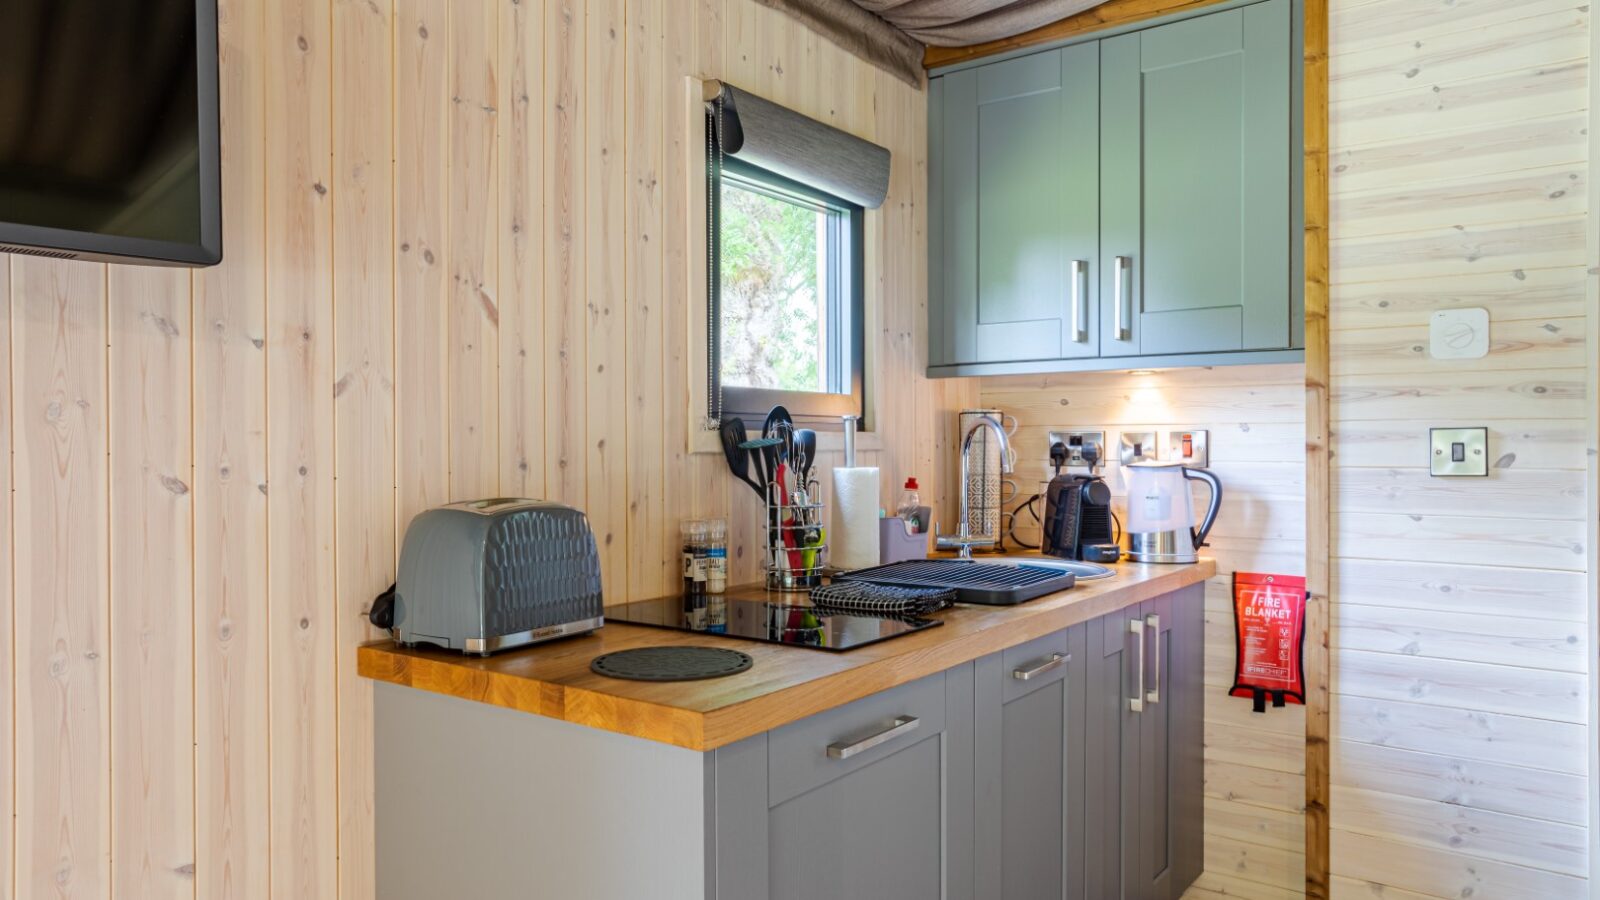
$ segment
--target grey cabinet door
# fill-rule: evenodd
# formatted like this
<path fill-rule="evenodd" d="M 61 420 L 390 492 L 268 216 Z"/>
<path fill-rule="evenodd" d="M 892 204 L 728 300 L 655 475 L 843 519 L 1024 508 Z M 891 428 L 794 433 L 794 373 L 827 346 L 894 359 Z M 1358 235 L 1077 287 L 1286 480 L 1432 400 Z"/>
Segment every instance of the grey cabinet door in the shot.
<path fill-rule="evenodd" d="M 719 900 L 809 900 L 820 897 L 868 900 L 922 900 L 929 897 L 972 898 L 972 664 L 968 664 L 714 751 L 712 757 L 715 885 L 711 895 Z M 839 747 L 845 758 L 829 754 L 829 747 Z M 915 727 L 904 727 L 907 718 L 917 719 Z"/>
<path fill-rule="evenodd" d="M 979 660 L 975 670 L 975 865 L 979 896 L 1010 900 L 1075 900 L 1086 897 L 1084 861 L 1086 828 L 1084 703 L 1088 663 L 1086 625 L 1080 625 Z"/>
<path fill-rule="evenodd" d="M 938 78 L 930 96 L 938 111 L 930 116 L 935 204 L 929 220 L 936 241 L 931 258 L 930 316 L 943 320 L 930 327 L 933 360 L 944 363 L 1004 362 L 1098 356 L 1098 281 L 1094 271 L 1099 255 L 1098 43 L 1087 43 L 957 72 Z"/>
<path fill-rule="evenodd" d="M 1291 226 L 1291 0 L 1264 2 L 1105 39 L 1101 44 L 1101 355 L 1106 357 L 1290 348 L 1291 344 L 1292 256 L 1300 232 Z"/>
<path fill-rule="evenodd" d="M 1124 848 L 1125 858 L 1131 857 L 1135 875 L 1128 896 L 1153 900 L 1177 900 L 1199 875 L 1203 861 L 1203 629 L 1204 585 L 1197 585 L 1144 602 L 1138 610 L 1143 629 L 1146 697 L 1143 711 L 1138 714 L 1137 793 L 1124 797 L 1124 809 L 1136 809 L 1135 847 Z"/>
<path fill-rule="evenodd" d="M 1138 807 L 1140 716 L 1129 703 L 1138 693 L 1137 673 L 1142 636 L 1130 626 L 1142 622 L 1137 606 L 1090 621 L 1087 634 L 1089 659 L 1086 698 L 1086 781 L 1087 821 L 1094 824 L 1086 831 L 1086 895 L 1097 900 L 1120 900 L 1142 896 L 1137 890 Z"/>

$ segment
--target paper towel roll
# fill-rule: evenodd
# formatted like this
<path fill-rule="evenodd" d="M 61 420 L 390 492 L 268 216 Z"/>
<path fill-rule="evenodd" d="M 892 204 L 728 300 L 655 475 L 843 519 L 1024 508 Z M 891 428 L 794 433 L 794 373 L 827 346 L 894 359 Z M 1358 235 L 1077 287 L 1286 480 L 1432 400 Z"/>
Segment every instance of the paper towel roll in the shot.
<path fill-rule="evenodd" d="M 827 537 L 831 565 L 841 569 L 852 570 L 879 565 L 879 537 L 878 522 L 880 506 L 879 468 L 873 467 L 838 467 L 833 469 L 833 499 L 832 526 Z"/>

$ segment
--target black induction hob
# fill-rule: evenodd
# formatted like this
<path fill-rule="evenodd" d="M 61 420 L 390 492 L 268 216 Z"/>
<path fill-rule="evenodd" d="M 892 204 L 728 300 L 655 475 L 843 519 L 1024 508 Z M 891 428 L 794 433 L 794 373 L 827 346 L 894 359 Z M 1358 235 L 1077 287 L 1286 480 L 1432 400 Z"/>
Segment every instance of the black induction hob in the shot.
<path fill-rule="evenodd" d="M 605 608 L 606 622 L 619 622 L 840 652 L 943 624 L 939 620 L 920 618 L 887 618 L 820 611 L 804 601 L 803 596 L 774 594 L 769 599 L 733 598 L 726 595 L 707 594 L 632 602 Z"/>

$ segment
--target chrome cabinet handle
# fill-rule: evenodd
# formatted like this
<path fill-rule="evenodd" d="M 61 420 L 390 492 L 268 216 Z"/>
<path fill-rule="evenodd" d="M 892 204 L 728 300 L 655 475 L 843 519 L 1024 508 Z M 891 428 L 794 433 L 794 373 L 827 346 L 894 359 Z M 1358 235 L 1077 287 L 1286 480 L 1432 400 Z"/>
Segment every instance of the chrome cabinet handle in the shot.
<path fill-rule="evenodd" d="M 827 747 L 827 757 L 834 759 L 847 759 L 878 746 L 897 737 L 915 730 L 919 725 L 919 718 L 899 715 L 893 722 L 889 728 L 856 742 L 848 744 L 834 743 Z"/>
<path fill-rule="evenodd" d="M 1057 669 L 1070 660 L 1070 656 L 1059 653 L 1053 653 L 1049 659 L 1031 669 L 1013 669 L 1012 676 L 1015 680 L 1027 681 Z"/>
<path fill-rule="evenodd" d="M 1157 705 L 1160 701 L 1161 675 L 1161 644 L 1160 621 L 1158 615 L 1152 614 L 1145 617 L 1145 628 L 1154 635 L 1154 685 L 1147 691 L 1146 698 L 1149 703 Z"/>
<path fill-rule="evenodd" d="M 1138 637 L 1137 682 L 1137 689 L 1134 697 L 1128 699 L 1129 709 L 1134 712 L 1143 713 L 1146 694 L 1145 672 L 1146 664 L 1144 630 L 1144 623 L 1137 619 L 1129 620 L 1130 633 Z"/>
<path fill-rule="evenodd" d="M 1077 343 L 1086 343 L 1088 339 L 1087 324 L 1088 313 L 1087 304 L 1087 276 L 1088 260 L 1073 260 L 1071 263 L 1073 291 L 1071 341 Z"/>
<path fill-rule="evenodd" d="M 1123 341 L 1131 340 L 1132 297 L 1131 288 L 1131 272 L 1132 258 L 1128 256 L 1116 256 L 1114 262 L 1114 282 L 1115 310 L 1114 333 L 1115 339 Z"/>

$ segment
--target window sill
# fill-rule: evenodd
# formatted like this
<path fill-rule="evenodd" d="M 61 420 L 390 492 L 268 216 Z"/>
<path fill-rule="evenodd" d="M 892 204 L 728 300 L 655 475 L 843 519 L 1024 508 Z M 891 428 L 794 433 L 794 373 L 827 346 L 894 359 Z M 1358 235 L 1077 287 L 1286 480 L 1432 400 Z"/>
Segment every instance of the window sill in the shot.
<path fill-rule="evenodd" d="M 723 454 L 719 432 L 695 430 L 691 435 L 691 452 L 695 454 Z M 843 433 L 836 431 L 818 431 L 818 453 L 843 452 Z M 877 432 L 859 432 L 856 437 L 856 447 L 858 451 L 868 452 L 881 451 L 884 447 L 883 440 Z"/>

